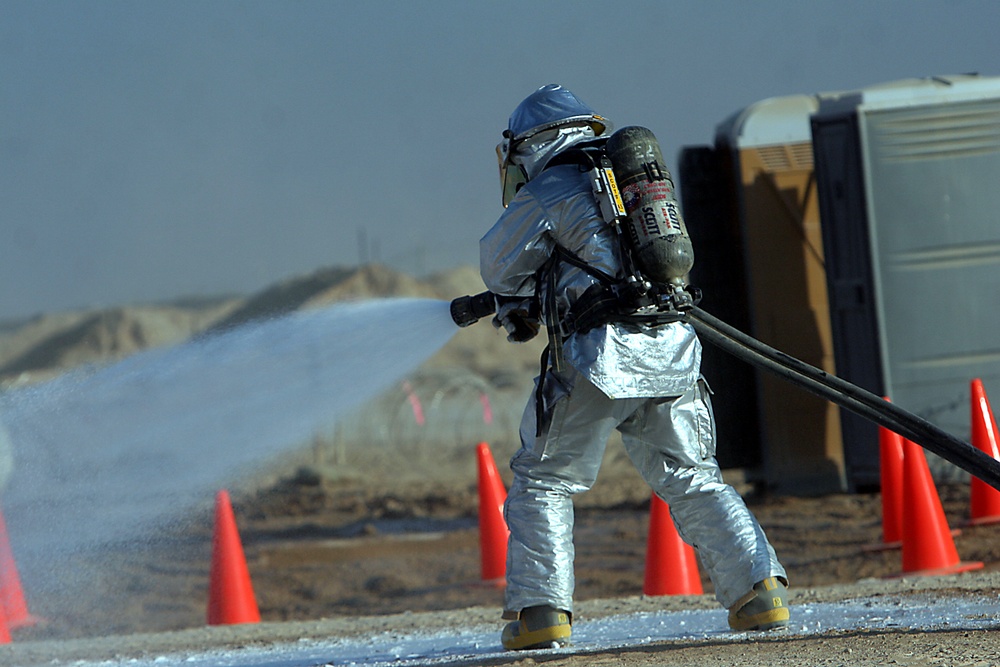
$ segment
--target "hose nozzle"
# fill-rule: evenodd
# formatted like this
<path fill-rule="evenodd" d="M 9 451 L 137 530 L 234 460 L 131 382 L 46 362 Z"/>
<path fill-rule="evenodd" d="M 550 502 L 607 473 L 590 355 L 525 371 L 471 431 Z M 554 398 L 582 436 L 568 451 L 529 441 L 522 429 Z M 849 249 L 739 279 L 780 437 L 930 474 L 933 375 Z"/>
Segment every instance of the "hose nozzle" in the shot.
<path fill-rule="evenodd" d="M 459 327 L 466 327 L 475 323 L 484 317 L 492 315 L 496 312 L 496 302 L 494 294 L 488 290 L 479 294 L 459 297 L 453 300 L 450 305 L 450 313 L 453 320 Z"/>

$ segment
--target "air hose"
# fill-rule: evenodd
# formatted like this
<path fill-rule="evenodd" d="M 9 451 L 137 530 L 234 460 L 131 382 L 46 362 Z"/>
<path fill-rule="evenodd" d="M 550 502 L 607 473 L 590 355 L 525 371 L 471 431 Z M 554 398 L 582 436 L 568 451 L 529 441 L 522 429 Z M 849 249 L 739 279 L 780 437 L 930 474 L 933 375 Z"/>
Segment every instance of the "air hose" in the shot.
<path fill-rule="evenodd" d="M 946 432 L 920 417 L 858 386 L 775 349 L 729 325 L 695 305 L 682 310 L 682 319 L 693 326 L 701 338 L 743 361 L 769 372 L 816 395 L 896 433 L 1000 490 L 1000 462 L 968 443 Z M 460 297 L 451 303 L 451 314 L 457 325 L 465 327 L 495 312 L 495 301 L 490 291 L 472 296 Z"/>
<path fill-rule="evenodd" d="M 753 338 L 697 307 L 693 307 L 685 311 L 685 318 L 696 330 L 702 339 L 715 345 L 733 356 L 775 375 L 860 416 L 893 431 L 957 466 L 994 487 L 1000 490 L 1000 462 L 968 443 L 946 432 L 927 421 L 860 387 L 779 351 Z"/>

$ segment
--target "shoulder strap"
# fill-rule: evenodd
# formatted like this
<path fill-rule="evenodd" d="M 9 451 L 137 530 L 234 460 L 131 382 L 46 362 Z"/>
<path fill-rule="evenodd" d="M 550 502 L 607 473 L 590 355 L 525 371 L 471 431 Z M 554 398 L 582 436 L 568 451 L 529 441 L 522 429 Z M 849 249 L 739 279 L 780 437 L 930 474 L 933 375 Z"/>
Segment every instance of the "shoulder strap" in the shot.
<path fill-rule="evenodd" d="M 620 282 L 620 279 L 590 265 L 578 256 L 567 249 L 557 244 L 553 257 L 555 257 L 583 271 L 597 280 L 604 285 L 607 286 Z"/>
<path fill-rule="evenodd" d="M 542 170 L 561 165 L 574 165 L 579 167 L 581 171 L 590 171 L 598 163 L 600 156 L 604 154 L 604 149 L 607 139 L 600 138 L 593 140 L 579 143 L 559 153 L 550 159 Z"/>

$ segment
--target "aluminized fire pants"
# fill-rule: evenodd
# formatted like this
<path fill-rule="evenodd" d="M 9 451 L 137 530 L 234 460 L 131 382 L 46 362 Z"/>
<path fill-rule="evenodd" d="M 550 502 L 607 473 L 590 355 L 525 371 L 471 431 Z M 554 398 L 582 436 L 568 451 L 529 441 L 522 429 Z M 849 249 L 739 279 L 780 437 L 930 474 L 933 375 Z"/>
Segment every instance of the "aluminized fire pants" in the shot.
<path fill-rule="evenodd" d="M 681 538 L 695 548 L 714 585 L 717 600 L 728 609 L 756 583 L 770 576 L 786 577 L 762 529 L 737 492 L 723 481 L 715 456 L 715 427 L 707 384 L 702 380 L 681 397 L 611 399 L 572 368 L 559 375 L 549 369 L 543 385 L 544 409 L 540 421 L 536 414 L 536 400 L 529 401 L 520 428 L 522 446 L 510 461 L 514 479 L 503 510 L 510 530 L 504 617 L 511 618 L 528 606 L 549 605 L 572 612 L 574 591 L 573 494 L 588 490 L 595 482 L 611 430 L 618 428 L 629 456 L 647 483 L 668 504 Z"/>

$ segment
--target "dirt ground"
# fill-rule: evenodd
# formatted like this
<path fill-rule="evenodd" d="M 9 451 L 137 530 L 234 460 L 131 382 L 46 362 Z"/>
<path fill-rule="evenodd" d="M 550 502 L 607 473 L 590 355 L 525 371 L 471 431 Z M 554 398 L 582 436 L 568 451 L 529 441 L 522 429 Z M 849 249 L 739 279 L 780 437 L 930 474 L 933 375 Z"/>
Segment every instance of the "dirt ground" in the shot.
<path fill-rule="evenodd" d="M 447 609 L 483 605 L 502 605 L 502 591 L 480 582 L 476 489 L 413 488 L 389 495 L 288 484 L 249 502 L 243 508 L 247 553 L 264 618 L 279 620 L 305 619 L 344 614 L 379 614 Z M 901 551 L 872 549 L 882 544 L 880 495 L 841 495 L 818 498 L 757 497 L 748 492 L 747 501 L 765 528 L 796 587 L 809 588 L 901 574 Z M 649 494 L 638 480 L 623 479 L 600 485 L 578 501 L 576 544 L 577 599 L 582 601 L 642 594 L 649 515 Z M 985 570 L 1000 570 L 1000 526 L 966 527 L 954 539 L 962 561 L 983 561 Z M 964 485 L 949 485 L 938 490 L 952 527 L 963 525 L 968 516 L 968 491 Z M 712 593 L 711 583 L 703 574 L 704 592 Z"/>
<path fill-rule="evenodd" d="M 67 665 L 85 659 L 128 665 L 131 658 L 181 651 L 394 632 L 447 629 L 472 624 L 494 624 L 499 636 L 502 590 L 480 580 L 475 473 L 459 452 L 445 466 L 435 453 L 432 468 L 415 449 L 404 452 L 409 466 L 393 479 L 346 479 L 314 468 L 230 491 L 263 623 L 209 628 L 205 623 L 213 527 L 210 503 L 153 539 L 115 545 L 100 553 L 79 553 L 46 574 L 46 589 L 26 587 L 28 606 L 41 622 L 12 630 L 13 643 L 0 646 L 1 666 Z M 969 505 L 967 482 L 939 485 L 938 490 L 962 560 L 984 562 L 982 570 L 953 577 L 901 577 L 900 549 L 881 549 L 881 497 L 877 494 L 827 496 L 818 498 L 770 497 L 756 493 L 732 470 L 726 476 L 744 495 L 770 537 L 791 578 L 791 604 L 923 591 L 942 596 L 996 595 L 1000 587 L 1000 526 L 965 527 Z M 224 313 L 254 315 L 281 307 L 387 294 L 447 298 L 483 290 L 476 269 L 441 277 L 438 285 L 423 285 L 374 266 L 354 272 L 324 271 L 265 290 L 251 299 L 187 311 L 179 307 L 130 309 L 42 318 L 0 336 L 0 365 L 12 372 L 1 384 L 41 378 L 73 364 L 102 362 L 120 353 L 184 338 Z M 842 631 L 806 638 L 773 634 L 729 642 L 662 642 L 593 654 L 511 654 L 487 664 L 567 666 L 679 664 L 693 666 L 752 664 L 819 666 L 896 665 L 1000 666 L 1000 632 L 956 630 L 927 631 Z M 629 467 L 606 462 L 598 483 L 577 501 L 577 619 L 634 611 L 717 608 L 709 581 L 703 578 L 704 596 L 642 597 L 650 492 Z M 465 328 L 430 364 L 439 369 L 462 367 L 498 386 L 529 386 L 541 348 L 510 345 L 489 326 Z M 386 461 L 352 461 L 355 470 L 391 470 Z"/>
<path fill-rule="evenodd" d="M 377 485 L 330 481 L 306 472 L 288 477 L 260 492 L 232 495 L 263 624 L 230 629 L 241 642 L 273 640 L 299 628 L 300 637 L 318 632 L 309 624 L 326 618 L 326 633 L 357 632 L 359 627 L 403 627 L 433 611 L 445 622 L 496 621 L 499 633 L 502 589 L 480 579 L 476 485 L 408 484 L 389 491 Z M 207 642 L 204 627 L 212 527 L 209 513 L 177 531 L 171 538 L 95 560 L 87 586 L 57 600 L 40 600 L 32 611 L 47 620 L 34 626 L 16 629 L 11 647 L 0 647 L 0 664 L 59 664 L 58 658 L 121 655 L 126 645 L 140 652 L 158 644 L 148 638 L 135 647 L 128 638 L 136 633 L 182 632 L 169 640 L 174 650 L 188 646 L 183 633 L 200 632 L 191 645 Z M 842 598 L 906 587 L 899 549 L 881 549 L 881 497 L 877 494 L 827 496 L 815 498 L 761 496 L 732 476 L 767 532 L 788 571 L 796 600 Z M 1000 656 L 1000 642 L 993 633 L 965 632 L 902 633 L 850 632 L 806 639 L 768 635 L 746 643 L 713 645 L 667 643 L 587 656 L 513 655 L 502 663 L 568 665 L 727 664 L 757 659 L 764 664 L 815 665 L 895 664 L 914 665 L 1000 665 L 982 655 Z M 638 477 L 619 476 L 602 480 L 577 502 L 577 617 L 598 616 L 632 604 L 666 608 L 713 607 L 711 583 L 703 577 L 704 597 L 642 598 L 649 498 Z M 983 561 L 978 577 L 994 583 L 1000 575 L 1000 526 L 968 527 L 968 484 L 955 483 L 937 488 L 962 561 Z M 995 594 L 990 583 L 972 586 L 973 592 Z M 3 649 L 11 651 L 12 662 L 3 661 Z"/>

